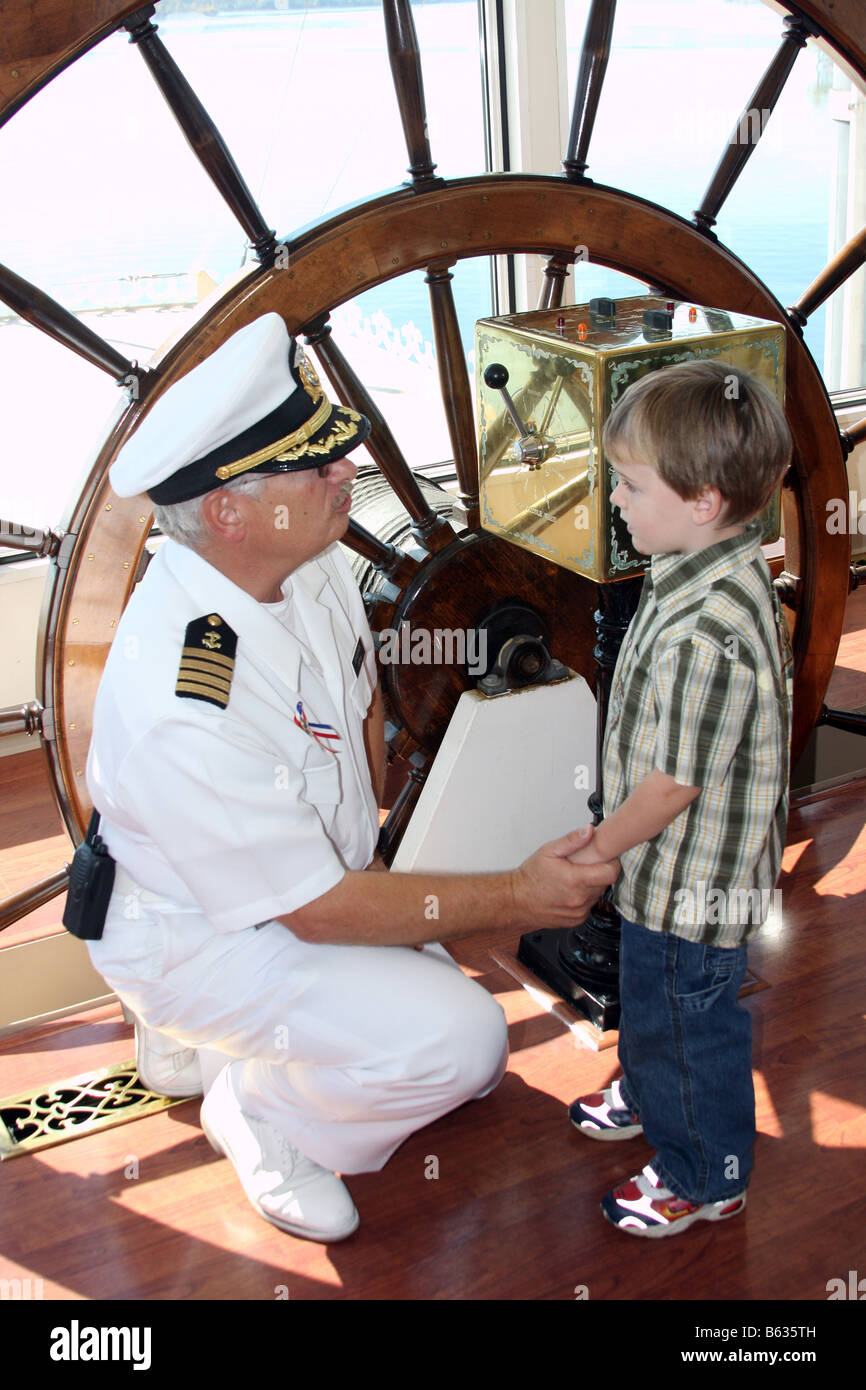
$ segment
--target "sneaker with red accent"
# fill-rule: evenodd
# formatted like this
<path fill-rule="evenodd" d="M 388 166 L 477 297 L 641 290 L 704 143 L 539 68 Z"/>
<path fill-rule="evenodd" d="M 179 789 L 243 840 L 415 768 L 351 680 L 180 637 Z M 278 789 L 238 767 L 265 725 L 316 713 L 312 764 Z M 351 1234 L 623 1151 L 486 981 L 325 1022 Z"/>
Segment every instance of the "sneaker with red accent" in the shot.
<path fill-rule="evenodd" d="M 624 1105 L 620 1092 L 620 1079 L 615 1079 L 606 1090 L 577 1099 L 569 1108 L 569 1115 L 572 1122 L 581 1132 L 592 1138 L 605 1141 L 630 1139 L 644 1133 L 638 1117 Z"/>
<path fill-rule="evenodd" d="M 746 1191 L 716 1203 L 696 1204 L 679 1198 L 663 1186 L 651 1166 L 647 1165 L 640 1174 L 604 1195 L 601 1205 L 603 1214 L 613 1225 L 629 1234 L 645 1237 L 655 1238 L 677 1234 L 699 1220 L 720 1221 L 739 1214 L 746 1205 Z"/>

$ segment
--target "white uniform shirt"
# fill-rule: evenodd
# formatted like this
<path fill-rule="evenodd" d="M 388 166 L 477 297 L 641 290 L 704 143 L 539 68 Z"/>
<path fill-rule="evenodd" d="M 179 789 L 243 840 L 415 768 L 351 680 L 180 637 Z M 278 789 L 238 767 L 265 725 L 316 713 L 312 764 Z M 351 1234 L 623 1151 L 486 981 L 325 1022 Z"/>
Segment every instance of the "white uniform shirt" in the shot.
<path fill-rule="evenodd" d="M 363 724 L 377 679 L 373 645 L 361 598 L 349 566 L 337 545 L 295 571 L 283 585 L 285 603 L 262 605 L 190 549 L 168 540 L 156 555 L 121 619 L 97 696 L 86 780 L 102 817 L 100 831 L 113 857 L 135 882 L 185 911 L 200 911 L 217 931 L 236 931 L 296 910 L 337 885 L 346 869 L 363 870 L 372 859 L 378 832 L 378 815 L 364 747 Z M 175 694 L 187 624 L 214 613 L 238 635 L 228 708 Z M 361 639 L 364 657 L 357 672 L 352 666 Z"/>

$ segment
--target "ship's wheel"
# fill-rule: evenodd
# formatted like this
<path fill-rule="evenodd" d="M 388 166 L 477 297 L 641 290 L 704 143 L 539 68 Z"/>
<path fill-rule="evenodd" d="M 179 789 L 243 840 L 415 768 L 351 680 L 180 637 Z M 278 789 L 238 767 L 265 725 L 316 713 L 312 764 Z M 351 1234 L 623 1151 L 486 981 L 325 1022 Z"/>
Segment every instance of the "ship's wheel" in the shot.
<path fill-rule="evenodd" d="M 545 306 L 560 304 L 565 276 L 578 246 L 592 246 L 592 259 L 678 298 L 775 320 L 787 329 L 787 410 L 795 441 L 794 461 L 783 496 L 785 554 L 779 589 L 793 629 L 796 660 L 794 758 L 816 721 L 834 664 L 849 585 L 849 542 L 825 526 L 829 499 L 847 497 L 845 457 L 864 425 L 841 438 L 823 380 L 801 337 L 806 318 L 866 259 L 866 232 L 854 239 L 788 311 L 746 265 L 717 241 L 711 226 L 752 147 L 728 146 L 694 221 L 586 176 L 589 143 L 611 39 L 616 0 L 592 0 L 563 175 L 490 174 L 450 181 L 436 175 L 427 137 L 420 59 L 408 0 L 383 0 L 391 63 L 410 161 L 409 181 L 278 243 L 209 118 L 161 43 L 152 6 L 96 0 L 38 18 L 29 4 L 12 4 L 7 11 L 4 120 L 75 58 L 122 26 L 140 51 L 200 160 L 241 222 L 260 264 L 205 303 L 192 328 L 142 370 L 11 270 L 0 270 L 0 295 L 29 321 L 132 387 L 130 403 L 100 450 L 85 487 L 57 536 L 39 537 L 43 553 L 54 553 L 40 644 L 41 705 L 20 715 L 41 732 L 67 827 L 79 839 L 90 811 L 84 775 L 95 692 L 119 616 L 141 571 L 152 516 L 144 499 L 118 500 L 106 474 L 121 445 L 158 395 L 243 325 L 273 309 L 312 347 L 339 398 L 372 417 L 371 454 L 406 513 L 406 549 L 353 522 L 346 542 L 378 572 L 371 594 L 371 626 L 468 629 L 506 599 L 527 601 L 545 615 L 553 654 L 593 681 L 594 585 L 478 529 L 478 478 L 472 399 L 451 288 L 451 268 L 466 257 L 508 254 L 545 258 Z M 462 515 L 440 505 L 429 485 L 421 483 L 331 333 L 330 311 L 363 291 L 410 270 L 427 274 L 443 403 L 453 448 Z M 461 667 L 406 666 L 383 669 L 396 753 L 432 755 L 467 678 Z M 866 22 L 856 0 L 811 0 L 789 10 L 778 54 L 752 104 L 771 109 L 808 34 L 820 34 L 861 80 L 866 74 Z M 8 544 L 22 544 L 6 522 Z"/>

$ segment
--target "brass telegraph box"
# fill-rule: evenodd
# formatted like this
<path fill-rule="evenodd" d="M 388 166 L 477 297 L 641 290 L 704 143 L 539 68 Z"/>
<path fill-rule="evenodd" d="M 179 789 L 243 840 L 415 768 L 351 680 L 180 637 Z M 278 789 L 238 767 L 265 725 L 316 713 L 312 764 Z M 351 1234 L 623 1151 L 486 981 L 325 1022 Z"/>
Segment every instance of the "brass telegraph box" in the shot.
<path fill-rule="evenodd" d="M 476 364 L 479 413 L 480 506 L 482 527 L 583 576 L 602 583 L 642 574 L 648 559 L 631 548 L 629 534 L 609 500 L 614 483 L 601 443 L 604 422 L 629 385 L 647 372 L 694 358 L 709 358 L 733 365 L 760 379 L 784 406 L 785 332 L 781 324 L 650 295 L 619 300 L 595 299 L 588 303 L 481 320 L 476 324 Z M 779 538 L 781 502 L 777 494 L 764 513 L 764 542 Z"/>

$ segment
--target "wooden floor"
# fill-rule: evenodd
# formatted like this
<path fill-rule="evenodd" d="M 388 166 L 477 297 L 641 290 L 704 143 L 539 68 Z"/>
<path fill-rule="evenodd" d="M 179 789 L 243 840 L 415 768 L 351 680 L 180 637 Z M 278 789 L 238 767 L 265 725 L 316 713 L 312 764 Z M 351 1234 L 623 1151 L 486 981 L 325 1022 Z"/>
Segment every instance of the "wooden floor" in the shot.
<path fill-rule="evenodd" d="M 641 1139 L 611 1146 L 589 1142 L 569 1127 L 564 1107 L 577 1094 L 604 1086 L 616 1072 L 616 1051 L 584 1047 L 492 960 L 491 951 L 515 951 L 517 941 L 494 934 L 457 944 L 453 954 L 502 1004 L 509 1020 L 511 1056 L 508 1074 L 492 1097 L 470 1104 L 410 1138 L 383 1171 L 348 1181 L 362 1218 L 359 1233 L 343 1244 L 324 1247 L 285 1236 L 254 1215 L 227 1161 L 216 1158 L 199 1129 L 197 1102 L 2 1164 L 0 1171 L 0 1278 L 41 1278 L 44 1297 L 67 1300 L 542 1300 L 759 1300 L 826 1301 L 828 1280 L 866 1273 L 866 1036 L 863 1019 L 866 996 L 866 840 L 863 781 L 799 803 L 791 815 L 783 875 L 781 920 L 760 933 L 751 951 L 751 967 L 767 986 L 746 1000 L 753 1019 L 758 1128 L 755 1168 L 746 1216 L 717 1227 L 698 1226 L 675 1241 L 638 1242 L 607 1226 L 598 1209 L 602 1193 L 647 1163 L 651 1152 Z M 115 1007 L 8 1038 L 0 1046 L 0 1097 L 133 1056 L 131 1032 Z M 0 760 L 5 790 L 0 811 L 0 896 L 56 869 L 65 851 L 38 754 Z M 51 930 L 57 904 L 44 908 L 35 934 Z"/>

